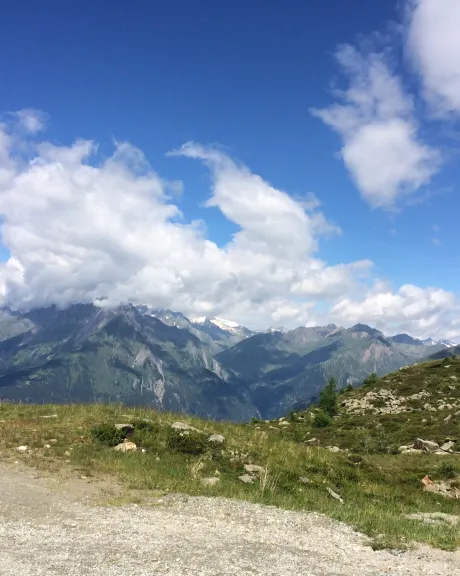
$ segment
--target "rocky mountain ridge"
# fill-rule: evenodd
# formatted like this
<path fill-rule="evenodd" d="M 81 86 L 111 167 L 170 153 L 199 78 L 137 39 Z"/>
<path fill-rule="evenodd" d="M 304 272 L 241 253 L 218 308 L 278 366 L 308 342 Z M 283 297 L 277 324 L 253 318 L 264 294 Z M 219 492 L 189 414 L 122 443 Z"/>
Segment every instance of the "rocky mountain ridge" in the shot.
<path fill-rule="evenodd" d="M 419 360 L 430 353 L 448 350 L 444 344 L 426 345 L 406 334 L 388 338 L 380 331 L 360 323 L 347 329 L 333 325 L 254 333 L 230 321 L 213 318 L 190 319 L 178 312 L 128 304 L 110 309 L 89 304 L 77 304 L 63 310 L 53 307 L 20 313 L 2 309 L 0 316 L 0 399 L 11 399 L 29 402 L 122 402 L 128 404 L 143 404 L 177 412 L 186 412 L 219 419 L 244 420 L 256 416 L 273 417 L 314 401 L 326 381 L 333 375 L 342 387 L 350 384 L 358 386 L 371 371 L 382 375 Z"/>

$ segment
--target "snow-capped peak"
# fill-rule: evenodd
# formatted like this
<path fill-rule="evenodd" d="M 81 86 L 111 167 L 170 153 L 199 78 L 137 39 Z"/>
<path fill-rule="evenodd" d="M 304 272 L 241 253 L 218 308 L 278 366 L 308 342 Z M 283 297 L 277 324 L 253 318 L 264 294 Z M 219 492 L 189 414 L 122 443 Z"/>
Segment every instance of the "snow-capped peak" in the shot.
<path fill-rule="evenodd" d="M 434 340 L 434 339 L 430 337 L 422 341 L 423 343 L 424 344 L 429 346 L 442 345 L 449 347 L 457 346 L 458 344 L 455 343 L 449 340 L 442 339 L 440 340 Z"/>
<path fill-rule="evenodd" d="M 227 331 L 232 331 L 241 327 L 235 322 L 228 320 L 220 318 L 215 317 L 195 316 L 191 316 L 189 319 L 192 323 L 197 324 L 204 324 L 206 321 L 213 324 L 222 330 Z"/>

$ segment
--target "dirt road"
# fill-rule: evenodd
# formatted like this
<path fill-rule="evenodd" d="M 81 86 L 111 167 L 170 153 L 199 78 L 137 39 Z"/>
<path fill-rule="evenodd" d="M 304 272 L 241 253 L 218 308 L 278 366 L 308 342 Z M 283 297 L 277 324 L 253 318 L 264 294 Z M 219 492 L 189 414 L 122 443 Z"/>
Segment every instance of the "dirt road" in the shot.
<path fill-rule="evenodd" d="M 291 512 L 223 499 L 174 497 L 157 499 L 151 506 L 100 506 L 92 503 L 99 490 L 98 484 L 80 480 L 62 482 L 52 478 L 37 477 L 35 471 L 0 463 L 0 576 L 87 576 L 161 576 L 165 575 L 184 576 L 382 576 L 386 575 L 449 576 L 460 573 L 460 553 L 450 553 L 424 548 L 398 555 L 385 551 L 376 552 L 364 545 L 365 539 L 348 527 L 319 515 Z"/>

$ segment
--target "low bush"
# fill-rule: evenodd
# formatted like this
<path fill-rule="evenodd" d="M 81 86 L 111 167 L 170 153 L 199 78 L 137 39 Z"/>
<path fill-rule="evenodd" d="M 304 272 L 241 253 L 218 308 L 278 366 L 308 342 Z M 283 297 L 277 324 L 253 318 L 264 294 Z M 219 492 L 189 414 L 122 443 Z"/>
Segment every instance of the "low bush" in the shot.
<path fill-rule="evenodd" d="M 183 454 L 198 455 L 202 454 L 210 448 L 209 444 L 202 434 L 190 432 L 189 434 L 179 433 L 175 431 L 171 431 L 168 436 L 167 443 L 168 448 L 173 451 L 183 453 Z"/>
<path fill-rule="evenodd" d="M 115 446 L 123 441 L 125 437 L 125 432 L 122 430 L 117 430 L 113 424 L 103 423 L 92 428 L 91 433 L 93 439 L 102 444 L 109 446 Z"/>
<path fill-rule="evenodd" d="M 323 428 L 328 426 L 331 424 L 332 420 L 331 416 L 325 412 L 321 410 L 315 414 L 315 416 L 313 422 L 315 427 L 319 428 Z"/>

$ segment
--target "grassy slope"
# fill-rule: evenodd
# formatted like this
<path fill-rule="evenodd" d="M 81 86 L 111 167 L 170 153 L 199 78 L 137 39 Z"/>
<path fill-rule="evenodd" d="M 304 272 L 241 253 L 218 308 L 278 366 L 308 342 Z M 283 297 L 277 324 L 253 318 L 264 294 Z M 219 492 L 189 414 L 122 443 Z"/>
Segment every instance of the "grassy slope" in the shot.
<path fill-rule="evenodd" d="M 385 453 L 387 446 L 420 436 L 441 441 L 446 434 L 459 436 L 458 419 L 445 427 L 445 411 L 428 412 L 435 420 L 426 429 L 419 423 L 423 412 L 407 412 L 402 414 L 406 421 L 395 423 L 393 418 L 400 415 L 370 415 L 351 416 L 344 407 L 341 414 L 327 429 L 314 429 L 309 413 L 292 416 L 289 426 L 279 426 L 277 422 L 242 425 L 206 421 L 143 409 L 99 405 L 81 406 L 35 406 L 4 403 L 0 405 L 0 453 L 3 458 L 23 459 L 36 467 L 58 470 L 65 462 L 84 476 L 112 475 L 131 489 L 139 489 L 225 496 L 293 509 L 318 511 L 348 523 L 372 537 L 377 546 L 403 547 L 414 540 L 449 549 L 460 546 L 460 529 L 447 526 L 427 525 L 404 517 L 411 512 L 443 512 L 460 515 L 460 502 L 422 491 L 420 479 L 426 474 L 437 480 L 460 476 L 460 456 L 396 455 Z M 132 421 L 137 418 L 150 418 L 153 422 L 151 432 L 135 432 L 135 441 L 147 451 L 119 454 L 91 439 L 91 429 L 95 424 Z M 450 376 L 458 376 L 457 391 L 460 387 L 460 361 L 455 361 L 449 369 L 441 362 L 420 365 L 386 377 L 380 384 L 389 387 L 399 387 L 405 394 L 420 389 L 421 385 L 435 389 Z M 187 422 L 208 433 L 221 433 L 227 438 L 222 450 L 210 450 L 198 456 L 173 451 L 168 443 L 171 422 L 178 419 Z M 265 466 L 267 473 L 255 484 L 247 485 L 238 480 L 248 462 Z M 202 486 L 201 477 L 220 476 L 220 482 L 213 488 Z M 350 452 L 332 453 L 323 447 L 329 444 L 350 446 Z M 341 401 L 365 395 L 370 389 L 347 392 Z M 339 493 L 345 501 L 343 505 L 329 496 L 327 486 Z M 310 446 L 303 441 L 316 436 L 322 446 Z M 24 455 L 16 451 L 17 446 L 26 444 L 29 448 Z M 311 481 L 305 485 L 299 482 L 300 475 Z M 58 418 L 39 418 L 54 413 Z M 382 434 L 383 429 L 385 440 L 376 441 Z"/>

